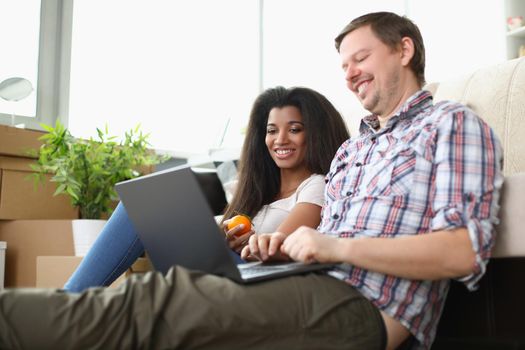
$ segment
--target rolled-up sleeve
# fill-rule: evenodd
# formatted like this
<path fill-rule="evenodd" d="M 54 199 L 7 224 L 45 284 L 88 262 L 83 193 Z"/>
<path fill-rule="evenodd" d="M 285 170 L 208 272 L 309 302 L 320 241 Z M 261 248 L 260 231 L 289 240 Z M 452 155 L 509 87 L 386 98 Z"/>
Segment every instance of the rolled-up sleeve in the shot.
<path fill-rule="evenodd" d="M 480 279 L 484 273 L 495 242 L 495 231 L 494 226 L 498 223 L 499 199 L 499 192 L 503 182 L 503 177 L 501 169 L 503 155 L 500 143 L 492 129 L 469 109 L 458 107 L 440 121 L 435 140 L 435 175 L 433 203 L 434 214 L 432 224 L 432 230 L 442 230 L 463 227 L 467 228 L 476 257 L 475 267 L 472 274 L 457 279 L 466 285 L 469 290 L 475 290 Z"/>

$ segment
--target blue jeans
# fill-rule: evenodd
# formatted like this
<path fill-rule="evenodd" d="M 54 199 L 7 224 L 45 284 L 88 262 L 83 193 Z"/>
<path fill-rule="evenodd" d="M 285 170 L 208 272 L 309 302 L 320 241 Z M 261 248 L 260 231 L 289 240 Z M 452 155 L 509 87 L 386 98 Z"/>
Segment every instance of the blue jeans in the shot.
<path fill-rule="evenodd" d="M 128 269 L 144 252 L 144 248 L 134 228 L 122 203 L 119 203 L 99 236 L 76 270 L 65 284 L 64 290 L 71 292 L 80 292 L 87 288 L 97 286 L 108 286 Z M 237 254 L 232 251 L 232 255 L 237 263 L 243 262 Z"/>

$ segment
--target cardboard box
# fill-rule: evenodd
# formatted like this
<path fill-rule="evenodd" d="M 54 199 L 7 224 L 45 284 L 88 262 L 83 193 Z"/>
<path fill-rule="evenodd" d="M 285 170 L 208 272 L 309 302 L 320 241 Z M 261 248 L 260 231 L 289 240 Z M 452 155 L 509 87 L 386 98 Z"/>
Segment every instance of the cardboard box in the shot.
<path fill-rule="evenodd" d="M 134 273 L 145 273 L 149 271 L 153 271 L 154 269 L 149 258 L 145 257 L 139 257 L 135 262 L 128 270 L 126 273 L 128 275 Z"/>
<path fill-rule="evenodd" d="M 35 160 L 27 158 L 0 156 L 0 219 L 10 220 L 15 219 L 73 219 L 78 218 L 78 209 L 73 207 L 69 197 L 65 195 L 53 196 L 56 189 L 56 184 L 49 181 L 50 175 L 47 180 L 36 187 L 32 180 L 27 178 L 32 174 L 30 165 Z"/>
<path fill-rule="evenodd" d="M 62 288 L 66 282 L 75 270 L 82 260 L 82 257 L 68 256 L 37 256 L 36 277 L 36 287 L 41 288 Z M 148 260 L 143 258 L 139 258 L 126 273 L 122 275 L 109 286 L 114 287 L 119 285 L 132 273 L 140 273 L 148 271 L 150 266 Z"/>
<path fill-rule="evenodd" d="M 31 157 L 27 151 L 34 149 L 39 149 L 43 142 L 38 139 L 44 134 L 44 132 L 13 127 L 5 125 L 0 125 L 0 154 L 5 155 L 23 157 Z"/>
<path fill-rule="evenodd" d="M 5 287 L 36 287 L 36 260 L 37 256 L 71 256 L 74 254 L 71 220 L 14 220 L 12 221 L 0 221 L 0 241 L 7 242 L 5 265 Z"/>
<path fill-rule="evenodd" d="M 41 288 L 62 288 L 65 283 L 80 263 L 83 257 L 69 256 L 37 256 L 36 261 L 36 287 Z"/>

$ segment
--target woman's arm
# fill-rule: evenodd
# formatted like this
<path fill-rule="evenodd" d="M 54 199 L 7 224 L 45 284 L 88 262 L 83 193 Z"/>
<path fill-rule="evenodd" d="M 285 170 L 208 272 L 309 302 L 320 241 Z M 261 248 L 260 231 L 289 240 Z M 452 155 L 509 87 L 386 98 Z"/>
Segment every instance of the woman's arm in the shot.
<path fill-rule="evenodd" d="M 280 253 L 278 248 L 282 243 L 286 237 L 300 227 L 305 226 L 311 228 L 317 228 L 320 222 L 321 207 L 312 203 L 301 202 L 296 204 L 288 216 L 278 227 L 276 233 L 255 234 L 250 237 L 248 244 L 242 249 L 241 256 L 244 259 L 248 259 L 251 257 L 264 261 L 269 259 L 282 260 L 290 260 L 287 256 Z"/>
<path fill-rule="evenodd" d="M 278 227 L 276 231 L 281 232 L 287 235 L 291 233 L 301 226 L 305 226 L 313 228 L 317 228 L 320 222 L 321 207 L 315 204 L 311 203 L 302 202 L 296 204 L 293 208 L 290 213 L 287 217 Z"/>

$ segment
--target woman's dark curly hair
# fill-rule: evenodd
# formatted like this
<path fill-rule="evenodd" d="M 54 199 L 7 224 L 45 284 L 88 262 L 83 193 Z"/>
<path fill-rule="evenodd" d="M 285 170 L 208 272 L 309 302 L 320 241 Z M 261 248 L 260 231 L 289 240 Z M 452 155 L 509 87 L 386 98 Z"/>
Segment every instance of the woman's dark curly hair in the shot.
<path fill-rule="evenodd" d="M 281 86 L 265 90 L 256 100 L 252 108 L 239 164 L 238 184 L 233 198 L 224 215 L 224 219 L 228 219 L 237 213 L 241 213 L 254 217 L 263 206 L 274 201 L 280 190 L 280 170 L 275 163 L 268 150 L 265 141 L 268 120 L 270 111 L 274 108 L 281 108 L 292 105 L 300 110 L 306 138 L 306 153 L 305 160 L 308 170 L 316 174 L 327 174 L 332 159 L 340 145 L 350 137 L 342 116 L 328 100 L 321 94 L 311 89 L 302 87 L 285 88 Z"/>

